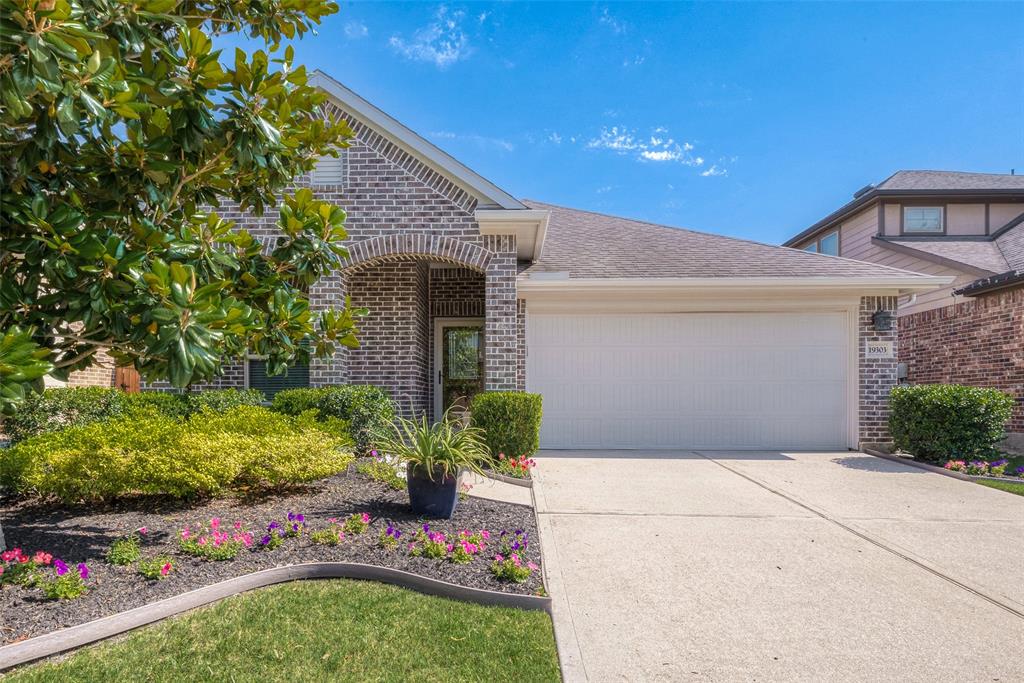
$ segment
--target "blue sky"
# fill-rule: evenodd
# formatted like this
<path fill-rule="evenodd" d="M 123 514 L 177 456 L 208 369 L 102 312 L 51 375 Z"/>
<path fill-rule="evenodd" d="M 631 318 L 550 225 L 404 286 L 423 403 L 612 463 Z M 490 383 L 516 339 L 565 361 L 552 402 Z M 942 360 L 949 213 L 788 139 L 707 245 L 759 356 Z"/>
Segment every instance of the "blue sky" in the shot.
<path fill-rule="evenodd" d="M 781 242 L 847 201 L 855 190 L 905 167 L 1024 174 L 1024 3 L 777 4 L 757 3 L 503 3 L 347 3 L 313 35 L 295 43 L 297 61 L 328 73 L 515 196 L 769 242 Z"/>

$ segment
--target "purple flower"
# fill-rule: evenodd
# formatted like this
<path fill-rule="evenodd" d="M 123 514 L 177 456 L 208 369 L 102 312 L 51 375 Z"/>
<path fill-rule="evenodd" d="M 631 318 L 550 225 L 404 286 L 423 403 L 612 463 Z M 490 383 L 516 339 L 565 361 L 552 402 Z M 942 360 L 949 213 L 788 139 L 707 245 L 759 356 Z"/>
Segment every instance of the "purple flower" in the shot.
<path fill-rule="evenodd" d="M 1015 473 L 1019 475 L 1024 475 L 1024 466 L 1020 466 L 1016 468 Z"/>
<path fill-rule="evenodd" d="M 266 530 L 271 531 L 278 529 L 282 526 L 276 521 L 272 521 L 268 526 Z"/>
<path fill-rule="evenodd" d="M 424 524 L 422 528 L 425 533 L 429 533 L 430 532 L 430 528 L 429 524 Z"/>
<path fill-rule="evenodd" d="M 292 523 L 295 519 L 295 515 L 292 511 L 288 511 L 287 516 L 287 520 Z"/>
<path fill-rule="evenodd" d="M 295 520 L 299 523 L 304 523 L 304 515 L 302 514 L 298 514 L 295 516 Z"/>
<path fill-rule="evenodd" d="M 271 537 L 268 535 L 264 535 L 260 540 L 260 544 L 264 546 L 265 546 L 269 545 L 271 541 Z"/>
<path fill-rule="evenodd" d="M 68 572 L 68 566 L 60 559 L 56 559 L 52 562 L 58 576 L 62 576 Z"/>
<path fill-rule="evenodd" d="M 89 569 L 85 563 L 78 563 L 77 567 L 79 574 L 82 580 L 88 579 L 89 573 Z"/>
<path fill-rule="evenodd" d="M 513 532 L 517 535 L 519 535 L 523 534 L 524 530 L 522 529 L 517 529 Z"/>
<path fill-rule="evenodd" d="M 1004 458 L 1005 459 L 1000 459 L 992 462 L 990 463 L 990 467 L 998 467 L 1006 465 L 1008 462 L 1008 460 Z"/>
<path fill-rule="evenodd" d="M 292 526 L 292 530 L 294 533 L 298 533 L 299 531 L 299 524 L 293 524 Z"/>

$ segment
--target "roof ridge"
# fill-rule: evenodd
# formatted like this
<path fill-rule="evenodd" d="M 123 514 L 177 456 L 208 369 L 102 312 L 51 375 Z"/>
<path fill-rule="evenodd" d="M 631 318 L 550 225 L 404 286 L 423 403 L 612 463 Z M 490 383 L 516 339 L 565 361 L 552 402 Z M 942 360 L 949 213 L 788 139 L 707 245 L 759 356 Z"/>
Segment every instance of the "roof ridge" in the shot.
<path fill-rule="evenodd" d="M 780 250 L 801 253 L 811 257 L 820 257 L 836 260 L 845 263 L 864 264 L 864 261 L 826 254 L 807 252 L 803 250 L 749 239 L 730 236 L 717 233 L 648 222 L 616 215 L 603 213 L 586 209 L 582 209 L 544 202 L 523 197 L 520 201 L 534 209 L 533 204 L 537 204 L 550 207 L 607 218 L 611 218 L 670 231 L 690 233 L 694 235 L 706 236 Z M 922 278 L 923 274 L 882 264 L 872 263 L 872 266 L 904 275 L 911 275 Z"/>

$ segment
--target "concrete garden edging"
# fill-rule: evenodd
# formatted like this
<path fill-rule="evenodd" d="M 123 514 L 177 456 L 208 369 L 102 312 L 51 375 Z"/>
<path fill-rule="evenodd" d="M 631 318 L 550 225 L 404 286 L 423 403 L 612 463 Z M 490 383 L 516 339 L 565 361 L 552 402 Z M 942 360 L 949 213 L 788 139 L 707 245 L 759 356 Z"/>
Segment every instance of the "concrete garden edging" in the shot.
<path fill-rule="evenodd" d="M 551 615 L 551 598 L 546 597 L 509 593 L 462 586 L 400 570 L 358 563 L 336 562 L 312 562 L 272 568 L 233 578 L 122 612 L 19 642 L 0 647 L 0 671 L 90 644 L 253 589 L 299 580 L 341 578 L 377 581 L 410 589 L 426 594 L 485 605 L 544 611 Z"/>
<path fill-rule="evenodd" d="M 885 453 L 871 449 L 862 449 L 867 454 L 894 462 L 908 465 L 934 473 L 965 481 L 976 481 L 980 480 L 1019 483 L 1024 483 L 1024 479 L 1017 477 L 998 477 L 969 475 L 965 473 L 949 470 L 942 467 L 918 461 L 911 458 Z"/>
<path fill-rule="evenodd" d="M 488 470 L 485 475 L 486 478 L 513 485 L 529 488 L 533 488 L 533 483 L 532 478 L 525 479 L 512 477 Z"/>

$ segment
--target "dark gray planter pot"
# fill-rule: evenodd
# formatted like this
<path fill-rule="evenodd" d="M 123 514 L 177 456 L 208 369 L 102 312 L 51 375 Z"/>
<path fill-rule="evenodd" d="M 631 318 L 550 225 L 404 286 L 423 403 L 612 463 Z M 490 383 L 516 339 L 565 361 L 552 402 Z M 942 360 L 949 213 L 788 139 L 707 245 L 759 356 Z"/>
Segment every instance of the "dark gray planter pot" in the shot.
<path fill-rule="evenodd" d="M 433 481 L 426 472 L 408 462 L 407 467 L 407 482 L 410 501 L 413 513 L 421 516 L 439 519 L 450 519 L 453 514 L 458 503 L 458 476 L 443 477 L 440 473 L 435 473 Z"/>

